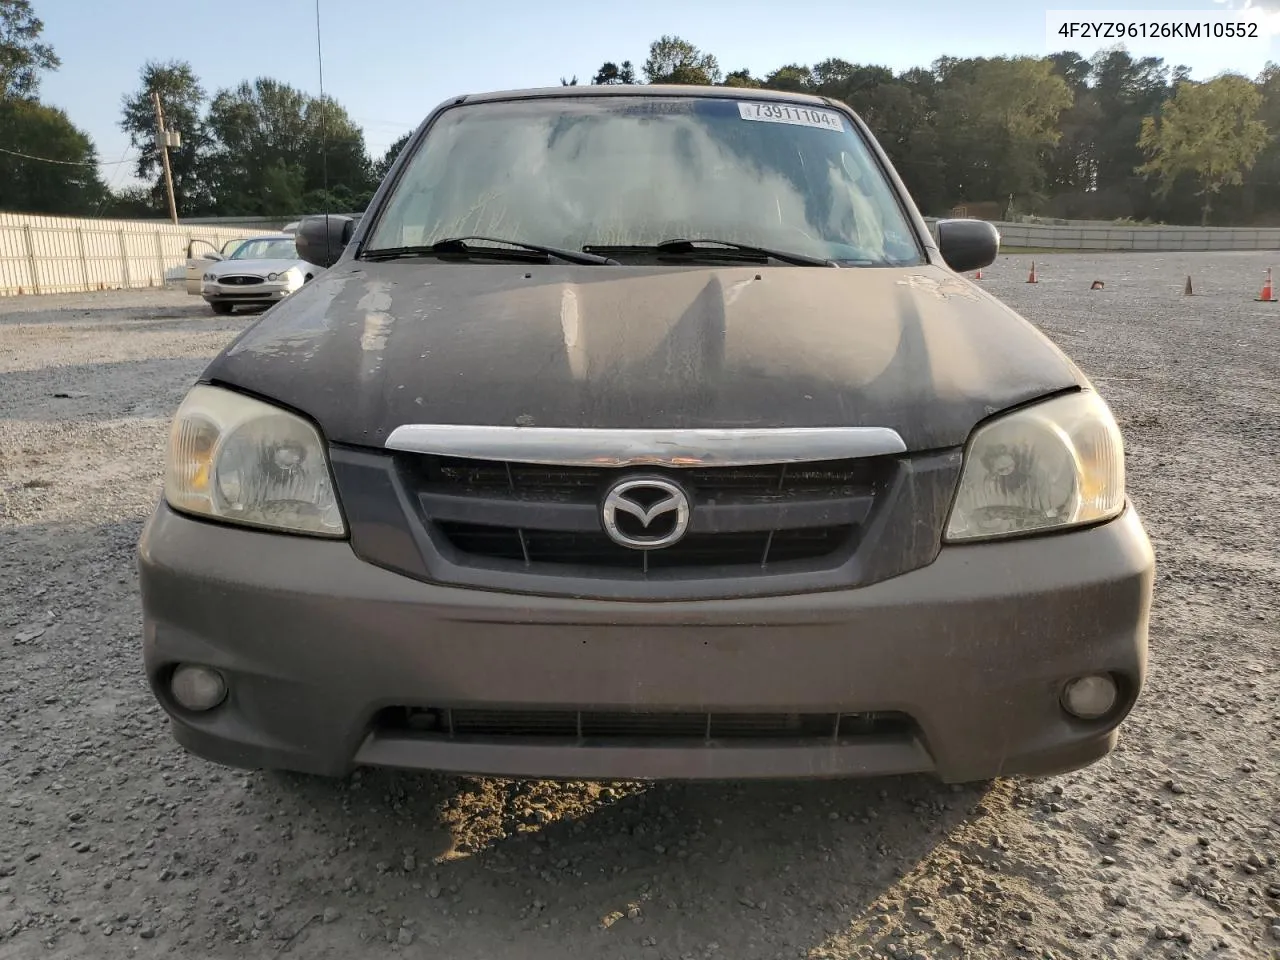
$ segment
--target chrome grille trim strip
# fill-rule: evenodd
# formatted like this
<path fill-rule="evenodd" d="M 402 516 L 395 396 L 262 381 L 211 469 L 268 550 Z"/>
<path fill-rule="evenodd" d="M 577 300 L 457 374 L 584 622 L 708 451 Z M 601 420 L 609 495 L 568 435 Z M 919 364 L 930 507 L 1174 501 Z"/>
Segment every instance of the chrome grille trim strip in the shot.
<path fill-rule="evenodd" d="M 851 459 L 906 453 L 906 446 L 897 431 L 882 427 L 854 427 L 703 429 L 676 429 L 666 430 L 536 427 L 435 424 L 405 424 L 394 429 L 384 443 L 386 449 L 438 456 L 556 466 L 609 467 L 734 467 Z"/>

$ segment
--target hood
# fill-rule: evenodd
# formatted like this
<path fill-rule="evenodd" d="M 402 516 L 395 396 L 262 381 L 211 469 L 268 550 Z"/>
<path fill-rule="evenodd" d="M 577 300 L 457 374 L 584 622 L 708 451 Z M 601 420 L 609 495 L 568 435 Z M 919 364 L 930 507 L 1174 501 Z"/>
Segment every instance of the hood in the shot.
<path fill-rule="evenodd" d="M 205 271 L 217 276 L 238 274 L 257 275 L 265 276 L 270 273 L 279 273 L 294 267 L 302 267 L 306 265 L 304 261 L 296 259 L 245 259 L 239 260 L 230 259 L 216 262 Z"/>
<path fill-rule="evenodd" d="M 1037 329 L 977 286 L 940 267 L 825 269 L 786 267 L 578 267 L 351 261 L 329 270 L 263 316 L 212 362 L 204 376 L 271 398 L 314 417 L 333 442 L 380 447 L 394 428 L 411 423 L 619 428 L 713 428 L 807 426 L 881 426 L 896 429 L 913 451 L 962 445 L 975 423 L 999 410 L 1086 382 L 1072 363 Z"/>

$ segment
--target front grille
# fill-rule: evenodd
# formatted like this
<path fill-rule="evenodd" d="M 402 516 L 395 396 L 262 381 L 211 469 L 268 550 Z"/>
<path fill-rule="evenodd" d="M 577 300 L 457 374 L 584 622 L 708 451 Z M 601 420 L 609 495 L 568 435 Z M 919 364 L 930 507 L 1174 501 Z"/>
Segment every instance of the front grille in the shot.
<path fill-rule="evenodd" d="M 589 744 L 624 740 L 650 742 L 659 741 L 706 745 L 718 742 L 763 740 L 807 742 L 837 742 L 860 738 L 909 735 L 915 728 L 910 716 L 896 712 L 860 713 L 718 713 L 642 711 L 510 710 L 394 707 L 381 711 L 373 724 L 381 732 L 396 732 L 434 738 L 467 739 L 472 741 L 537 740 Z"/>
<path fill-rule="evenodd" d="M 456 563 L 500 564 L 581 574 L 584 567 L 618 575 L 707 575 L 712 568 L 724 569 L 724 576 L 807 564 L 831 567 L 848 560 L 878 492 L 883 490 L 896 462 L 890 457 L 791 464 L 651 470 L 631 468 L 560 467 L 406 454 L 399 456 L 402 481 L 417 498 L 422 518 L 436 541 Z M 599 514 L 601 500 L 613 481 L 642 474 L 663 476 L 678 482 L 689 494 L 692 509 L 689 532 L 673 546 L 649 550 L 630 549 L 615 542 L 604 531 Z"/>
<path fill-rule="evenodd" d="M 231 275 L 218 278 L 217 282 L 224 285 L 242 286 L 257 285 L 263 284 L 266 281 L 262 277 L 243 275 Z"/>

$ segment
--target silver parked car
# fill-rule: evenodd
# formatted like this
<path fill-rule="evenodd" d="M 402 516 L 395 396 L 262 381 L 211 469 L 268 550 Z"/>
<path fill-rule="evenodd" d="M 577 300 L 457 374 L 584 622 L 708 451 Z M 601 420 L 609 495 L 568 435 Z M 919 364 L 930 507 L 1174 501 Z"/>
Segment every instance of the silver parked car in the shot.
<path fill-rule="evenodd" d="M 216 313 L 228 314 L 238 305 L 268 306 L 287 297 L 320 272 L 321 268 L 300 259 L 293 235 L 268 235 L 248 239 L 240 243 L 225 260 L 212 262 L 203 269 L 200 292 Z"/>

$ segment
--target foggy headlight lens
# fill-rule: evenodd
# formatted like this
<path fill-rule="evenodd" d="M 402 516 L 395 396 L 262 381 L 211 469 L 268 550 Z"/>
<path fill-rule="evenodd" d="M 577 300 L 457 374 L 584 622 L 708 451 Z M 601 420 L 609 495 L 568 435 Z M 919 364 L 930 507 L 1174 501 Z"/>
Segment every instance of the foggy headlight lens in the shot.
<path fill-rule="evenodd" d="M 977 428 L 969 442 L 957 496 L 945 536 L 950 541 L 986 539 L 1059 529 L 1111 519 L 1124 507 L 1124 457 L 1121 433 L 1107 405 L 1095 392 L 1085 391 L 1049 400 L 999 418 Z"/>
<path fill-rule="evenodd" d="M 175 509 L 244 525 L 325 536 L 341 537 L 347 533 L 336 499 L 324 445 L 317 431 L 308 421 L 273 406 L 214 386 L 196 385 L 182 402 L 171 429 L 165 481 L 165 500 Z"/>

